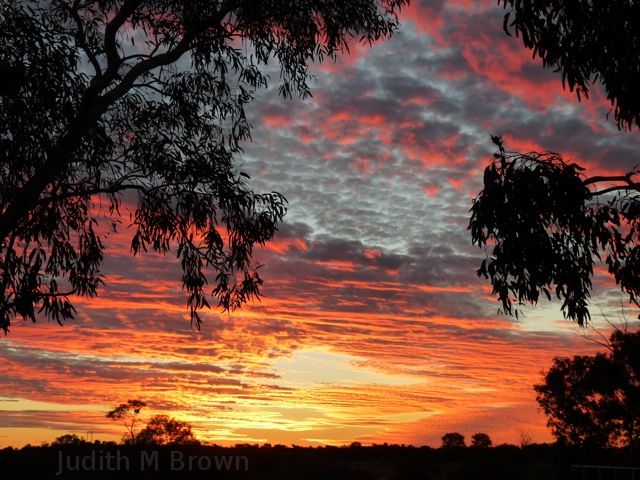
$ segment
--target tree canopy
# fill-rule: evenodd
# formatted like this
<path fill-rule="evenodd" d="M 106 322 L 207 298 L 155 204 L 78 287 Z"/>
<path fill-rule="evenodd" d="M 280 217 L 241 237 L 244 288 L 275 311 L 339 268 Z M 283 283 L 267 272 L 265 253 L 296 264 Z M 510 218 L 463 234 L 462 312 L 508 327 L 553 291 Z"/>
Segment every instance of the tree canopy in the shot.
<path fill-rule="evenodd" d="M 179 256 L 192 322 L 200 326 L 199 310 L 208 306 L 208 291 L 223 309 L 235 308 L 259 294 L 260 279 L 252 248 L 272 238 L 286 211 L 286 199 L 278 193 L 256 193 L 250 188 L 248 175 L 237 168 L 237 158 L 251 131 L 245 110 L 259 88 L 267 86 L 266 64 L 276 61 L 281 72 L 280 93 L 285 97 L 310 95 L 308 64 L 345 53 L 352 38 L 369 44 L 392 34 L 397 27 L 397 12 L 407 0 L 306 0 L 293 3 L 280 0 L 160 0 L 53 0 L 42 2 L 27 0 L 0 0 L 0 328 L 7 332 L 14 317 L 35 320 L 38 314 L 60 322 L 73 317 L 72 295 L 95 296 L 104 280 L 100 273 L 104 252 L 102 232 L 121 227 L 120 210 L 123 202 L 132 207 L 132 253 L 150 250 Z"/>
<path fill-rule="evenodd" d="M 469 225 L 473 242 L 486 250 L 487 254 L 476 273 L 490 281 L 505 313 L 517 314 L 519 305 L 538 302 L 541 295 L 560 298 L 565 316 L 583 325 L 590 319 L 588 305 L 591 293 L 595 259 L 602 259 L 619 287 L 637 304 L 640 296 L 640 186 L 634 181 L 635 171 L 619 176 L 585 176 L 581 167 L 574 163 L 566 163 L 558 154 L 551 152 L 532 152 L 524 154 L 506 151 L 501 138 L 492 137 L 499 150 L 484 173 L 484 188 L 474 200 Z M 603 183 L 607 187 L 598 189 Z"/>
<path fill-rule="evenodd" d="M 582 326 L 590 320 L 589 304 L 595 262 L 601 259 L 618 286 L 637 305 L 640 292 L 640 187 L 637 170 L 608 176 L 587 176 L 579 164 L 567 162 L 556 152 L 507 152 L 500 137 L 492 137 L 498 149 L 484 173 L 483 189 L 474 200 L 469 225 L 473 242 L 488 252 L 477 273 L 490 281 L 504 312 L 518 315 L 518 305 L 537 303 L 541 296 L 559 298 L 564 315 Z M 504 21 L 505 33 L 521 36 L 525 46 L 541 57 L 544 65 L 560 72 L 564 86 L 576 91 L 579 99 L 587 97 L 592 83 L 601 82 L 614 111 L 618 126 L 625 129 L 640 125 L 640 94 L 637 88 L 640 77 L 640 33 L 637 22 L 630 21 L 640 13 L 640 5 L 629 0 L 614 2 L 577 2 L 505 0 L 501 3 L 507 10 Z"/>
<path fill-rule="evenodd" d="M 137 436 L 135 429 L 136 425 L 138 425 L 140 420 L 140 412 L 148 405 L 140 399 L 131 399 L 119 405 L 107 413 L 106 417 L 115 421 L 122 421 L 128 433 L 123 438 L 125 439 L 125 443 L 135 443 Z"/>
<path fill-rule="evenodd" d="M 141 419 L 140 417 L 142 410 L 148 405 L 140 399 L 131 399 L 126 402 L 119 405 L 107 413 L 106 417 L 115 421 L 121 421 L 124 425 L 127 431 L 123 438 L 123 443 L 130 444 L 162 445 L 173 444 L 193 444 L 198 442 L 192 431 L 192 427 L 189 423 L 175 419 L 166 415 L 155 415 L 150 418 L 145 427 L 136 433 L 136 426 L 140 424 Z"/>
<path fill-rule="evenodd" d="M 588 97 L 592 83 L 599 81 L 603 86 L 614 111 L 615 119 L 620 127 L 640 126 L 640 93 L 636 87 L 640 82 L 640 29 L 635 19 L 640 18 L 640 4 L 633 0 L 599 1 L 527 0 L 501 0 L 506 12 L 504 19 L 505 33 L 520 36 L 525 46 L 542 59 L 544 65 L 560 72 L 563 84 L 576 93 L 579 98 Z"/>
<path fill-rule="evenodd" d="M 84 439 L 75 434 L 65 434 L 55 438 L 51 445 L 57 446 L 61 446 L 78 445 L 84 443 L 85 441 Z"/>
<path fill-rule="evenodd" d="M 198 443 L 194 435 L 190 424 L 165 415 L 155 415 L 150 419 L 145 428 L 140 431 L 136 437 L 136 443 L 152 445 L 181 445 Z"/>
<path fill-rule="evenodd" d="M 451 432 L 443 435 L 442 438 L 442 443 L 441 448 L 461 448 L 466 446 L 465 441 L 465 436 L 457 432 Z"/>
<path fill-rule="evenodd" d="M 471 446 L 478 448 L 488 448 L 492 446 L 492 441 L 489 435 L 485 433 L 476 433 L 472 435 L 472 441 Z"/>
<path fill-rule="evenodd" d="M 632 333 L 618 330 L 611 335 L 607 352 L 589 356 L 575 356 L 571 358 L 556 358 L 551 368 L 544 377 L 544 383 L 535 386 L 538 402 L 548 417 L 548 424 L 553 434 L 559 442 L 573 445 L 599 447 L 639 446 L 640 440 L 640 332 Z"/>

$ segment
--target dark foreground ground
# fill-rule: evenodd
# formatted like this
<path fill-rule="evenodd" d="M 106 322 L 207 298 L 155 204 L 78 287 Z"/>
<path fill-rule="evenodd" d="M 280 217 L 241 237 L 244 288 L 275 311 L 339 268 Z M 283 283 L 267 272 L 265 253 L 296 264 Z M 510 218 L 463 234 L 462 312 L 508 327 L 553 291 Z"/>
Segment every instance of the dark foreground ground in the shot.
<path fill-rule="evenodd" d="M 40 479 L 116 479 L 177 478 L 200 479 L 302 479 L 306 480 L 325 479 L 337 480 L 348 479 L 412 479 L 463 479 L 467 480 L 498 479 L 538 480 L 567 479 L 640 479 L 640 455 L 625 451 L 589 451 L 546 445 L 533 445 L 522 448 L 507 445 L 491 448 L 437 449 L 387 445 L 367 447 L 323 447 L 319 448 L 239 446 L 228 448 L 213 446 L 167 447 L 147 448 L 98 443 L 88 444 L 34 447 L 0 450 L 0 477 L 17 480 Z M 594 465 L 624 467 L 638 466 L 639 470 L 623 469 L 572 469 L 570 465 Z"/>

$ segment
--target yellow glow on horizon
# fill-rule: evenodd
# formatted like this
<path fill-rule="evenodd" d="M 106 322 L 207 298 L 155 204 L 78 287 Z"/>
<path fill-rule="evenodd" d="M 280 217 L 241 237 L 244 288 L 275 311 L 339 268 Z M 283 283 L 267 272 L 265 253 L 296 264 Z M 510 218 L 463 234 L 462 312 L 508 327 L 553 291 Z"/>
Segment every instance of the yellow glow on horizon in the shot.
<path fill-rule="evenodd" d="M 348 383 L 363 384 L 406 385 L 417 383 L 415 379 L 404 376 L 387 374 L 376 370 L 368 366 L 365 359 L 351 355 L 337 352 L 324 348 L 315 348 L 296 351 L 289 357 L 282 357 L 273 362 L 272 366 L 281 373 L 283 381 L 298 385 L 329 384 L 343 384 Z"/>

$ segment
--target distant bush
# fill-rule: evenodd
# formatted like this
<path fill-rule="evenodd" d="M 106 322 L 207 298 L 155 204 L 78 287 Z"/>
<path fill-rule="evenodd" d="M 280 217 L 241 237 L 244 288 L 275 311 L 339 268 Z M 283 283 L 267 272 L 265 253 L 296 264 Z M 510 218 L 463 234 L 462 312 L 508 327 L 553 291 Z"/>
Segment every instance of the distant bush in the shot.
<path fill-rule="evenodd" d="M 75 434 L 66 434 L 56 438 L 51 444 L 57 446 L 66 445 L 78 445 L 85 442 L 85 440 Z"/>
<path fill-rule="evenodd" d="M 488 434 L 484 433 L 476 433 L 472 436 L 472 440 L 471 447 L 487 448 L 492 446 L 492 441 Z"/>
<path fill-rule="evenodd" d="M 446 433 L 442 438 L 442 448 L 457 448 L 466 447 L 464 435 L 456 432 Z"/>
<path fill-rule="evenodd" d="M 136 443 L 151 445 L 169 445 L 167 444 L 179 445 L 194 444 L 198 442 L 192 431 L 192 426 L 188 423 L 163 415 L 156 415 L 149 420 L 145 428 L 139 432 L 136 438 Z"/>

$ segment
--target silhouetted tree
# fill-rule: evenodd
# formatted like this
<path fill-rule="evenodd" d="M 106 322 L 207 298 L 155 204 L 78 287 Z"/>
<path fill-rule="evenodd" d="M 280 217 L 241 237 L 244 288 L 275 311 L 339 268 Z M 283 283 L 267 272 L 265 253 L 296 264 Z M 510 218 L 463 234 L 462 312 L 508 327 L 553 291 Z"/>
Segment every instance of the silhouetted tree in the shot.
<path fill-rule="evenodd" d="M 504 30 L 509 35 L 513 32 L 522 39 L 525 46 L 542 59 L 544 65 L 560 72 L 563 84 L 576 91 L 578 98 L 588 97 L 590 85 L 596 81 L 602 83 L 613 108 L 616 120 L 620 127 L 640 126 L 640 91 L 634 87 L 640 84 L 640 29 L 637 22 L 630 20 L 640 17 L 640 4 L 634 0 L 599 1 L 581 1 L 569 2 L 562 0 L 530 1 L 513 0 L 502 0 L 507 12 L 504 19 Z"/>
<path fill-rule="evenodd" d="M 56 438 L 51 445 L 57 446 L 70 445 L 78 445 L 86 442 L 82 438 L 75 434 L 66 434 Z"/>
<path fill-rule="evenodd" d="M 609 272 L 636 305 L 640 291 L 640 183 L 636 182 L 638 171 L 632 171 L 610 176 L 584 176 L 579 165 L 566 162 L 555 152 L 506 153 L 501 138 L 492 137 L 498 148 L 494 161 L 484 171 L 484 187 L 474 202 L 469 226 L 473 242 L 481 247 L 493 247 L 478 271 L 479 275 L 488 278 L 505 312 L 519 314 L 513 304 L 536 303 L 541 295 L 560 298 L 564 315 L 583 326 L 590 318 L 588 307 L 591 292 L 594 260 L 603 256 Z M 610 2 L 525 2 L 517 0 L 502 0 L 506 10 L 504 30 L 522 37 L 524 44 L 543 60 L 544 65 L 560 71 L 564 85 L 577 92 L 578 99 L 588 96 L 590 84 L 597 80 L 601 82 L 614 109 L 616 121 L 621 129 L 640 125 L 640 47 L 640 29 L 637 22 L 629 21 L 640 13 L 640 4 L 629 0 Z"/>
<path fill-rule="evenodd" d="M 136 443 L 136 438 L 135 427 L 139 422 L 139 416 L 142 410 L 148 404 L 138 399 L 134 399 L 121 404 L 107 413 L 106 417 L 116 421 L 122 421 L 128 433 L 125 437 L 125 443 Z"/>
<path fill-rule="evenodd" d="M 557 153 L 549 152 L 520 154 L 506 151 L 500 137 L 492 137 L 499 150 L 484 174 L 484 187 L 473 203 L 469 225 L 473 243 L 485 248 L 492 246 L 477 273 L 490 280 L 505 312 L 518 314 L 513 304 L 537 303 L 542 294 L 549 299 L 554 296 L 561 300 L 563 314 L 583 325 L 590 317 L 588 308 L 595 258 L 603 258 L 613 278 L 637 305 L 640 292 L 640 186 L 633 181 L 634 172 L 621 176 L 583 176 L 581 167 L 574 163 L 566 164 Z M 599 190 L 598 185 L 618 181 L 618 185 Z M 612 198 L 602 196 L 613 192 L 620 193 Z"/>
<path fill-rule="evenodd" d="M 441 448 L 460 448 L 466 446 L 465 442 L 465 438 L 462 434 L 455 432 L 447 433 L 442 436 L 442 443 Z"/>
<path fill-rule="evenodd" d="M 556 358 L 551 369 L 546 373 L 543 384 L 536 385 L 537 399 L 541 407 L 548 416 L 548 424 L 558 442 L 575 445 L 600 447 L 623 446 L 638 446 L 640 439 L 640 331 L 633 333 L 617 331 L 610 336 L 609 351 L 592 356 L 575 356 L 571 359 L 567 358 Z"/>
<path fill-rule="evenodd" d="M 102 232 L 119 227 L 119 208 L 125 192 L 134 205 L 132 249 L 134 254 L 150 249 L 163 253 L 174 251 L 180 259 L 192 322 L 200 326 L 199 310 L 207 305 L 208 268 L 215 274 L 211 294 L 224 309 L 234 308 L 258 294 L 261 280 L 252 257 L 253 246 L 271 240 L 286 211 L 286 199 L 278 193 L 255 194 L 249 187 L 246 174 L 237 169 L 235 159 L 251 132 L 244 110 L 257 89 L 267 85 L 266 64 L 275 59 L 281 70 L 280 94 L 308 96 L 309 64 L 344 52 L 353 36 L 368 44 L 391 35 L 397 26 L 397 12 L 407 0 L 315 0 L 296 2 L 277 0 L 168 0 L 160 2 L 145 0 L 52 0 L 40 3 L 27 0 L 0 0 L 0 327 L 6 332 L 16 316 L 35 321 L 37 312 L 59 322 L 74 317 L 71 295 L 94 296 L 103 282 L 100 272 L 103 256 Z"/>
<path fill-rule="evenodd" d="M 151 418 L 143 430 L 141 430 L 136 437 L 136 443 L 157 445 L 178 444 L 182 445 L 199 443 L 192 432 L 192 426 L 188 423 L 172 418 L 166 415 L 156 415 Z"/>
<path fill-rule="evenodd" d="M 471 446 L 479 448 L 488 448 L 492 446 L 492 441 L 488 434 L 484 433 L 475 433 L 472 437 L 472 441 Z"/>
<path fill-rule="evenodd" d="M 519 433 L 518 438 L 519 436 L 518 443 L 519 447 L 523 449 L 531 445 L 532 443 L 532 437 L 530 433 L 525 430 L 521 430 Z"/>

